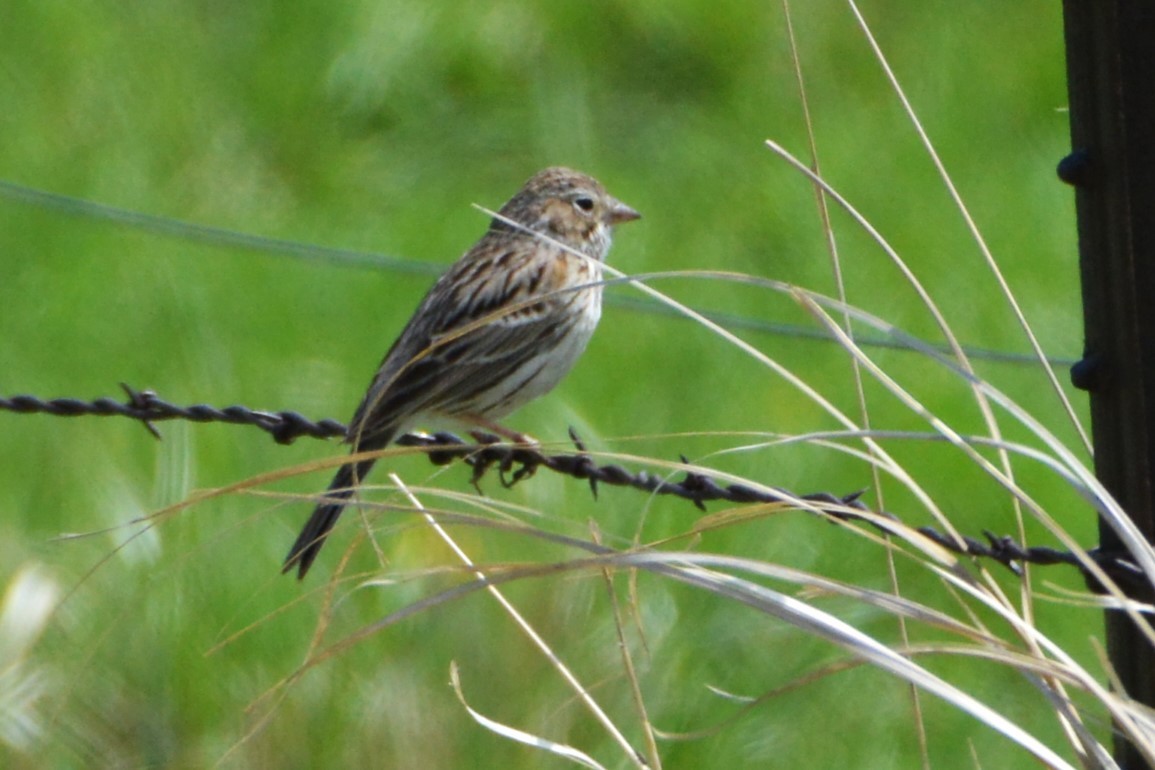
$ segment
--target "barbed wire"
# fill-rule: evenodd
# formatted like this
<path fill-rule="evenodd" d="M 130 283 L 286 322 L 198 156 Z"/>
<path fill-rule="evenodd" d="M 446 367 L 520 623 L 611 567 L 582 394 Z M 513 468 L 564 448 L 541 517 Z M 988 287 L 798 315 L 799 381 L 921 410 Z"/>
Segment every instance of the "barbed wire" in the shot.
<path fill-rule="evenodd" d="M 796 495 L 784 490 L 768 490 L 735 483 L 720 485 L 707 475 L 687 470 L 679 481 L 642 471 L 632 472 L 617 464 L 596 464 L 573 429 L 569 430 L 575 453 L 544 453 L 540 448 L 503 443 L 498 436 L 482 433 L 471 434 L 477 443 L 470 443 L 451 433 L 404 434 L 396 444 L 423 449 L 432 463 L 443 466 L 458 460 L 471 467 L 474 486 L 495 469 L 503 486 L 511 487 L 543 469 L 588 482 L 596 499 L 600 484 L 637 489 L 651 494 L 672 496 L 687 500 L 703 511 L 707 502 L 723 501 L 738 504 L 783 503 L 815 511 L 840 521 L 861 521 L 884 533 L 889 531 L 882 520 L 902 523 L 897 515 L 873 510 L 860 499 L 862 491 L 840 496 L 824 492 Z M 73 398 L 44 399 L 26 394 L 0 398 L 0 411 L 68 417 L 87 416 L 119 416 L 139 421 L 156 439 L 161 437 L 153 423 L 172 420 L 250 425 L 269 433 L 278 444 L 288 444 L 301 437 L 320 438 L 345 438 L 347 427 L 335 419 L 313 421 L 293 411 L 270 412 L 237 405 L 220 408 L 202 404 L 178 406 L 161 399 L 151 390 L 138 391 L 122 383 L 127 398 L 123 403 L 107 397 L 89 401 Z M 965 536 L 957 538 L 927 526 L 913 528 L 922 536 L 950 552 L 967 557 L 992 560 L 1021 575 L 1021 564 L 1045 566 L 1063 564 L 1079 569 L 1091 590 L 1101 593 L 1105 590 L 1075 553 L 1042 546 L 1024 547 L 1012 538 L 983 530 L 984 540 Z M 1140 568 L 1124 556 L 1094 548 L 1086 550 L 1092 561 L 1130 595 L 1146 595 L 1151 589 Z"/>
<path fill-rule="evenodd" d="M 325 438 L 344 437 L 347 429 L 343 423 L 330 419 L 312 421 L 293 411 L 268 412 L 237 405 L 221 408 L 201 404 L 183 407 L 162 400 L 151 390 L 138 391 L 121 382 L 128 399 L 123 403 L 106 397 L 89 401 L 73 398 L 43 399 L 28 395 L 19 395 L 6 398 L 0 397 L 0 410 L 24 414 L 38 413 L 64 417 L 91 416 L 117 416 L 138 420 L 156 438 L 161 438 L 153 423 L 178 419 L 205 423 L 210 422 L 249 425 L 260 428 L 273 436 L 277 443 L 288 444 L 300 437 Z"/>

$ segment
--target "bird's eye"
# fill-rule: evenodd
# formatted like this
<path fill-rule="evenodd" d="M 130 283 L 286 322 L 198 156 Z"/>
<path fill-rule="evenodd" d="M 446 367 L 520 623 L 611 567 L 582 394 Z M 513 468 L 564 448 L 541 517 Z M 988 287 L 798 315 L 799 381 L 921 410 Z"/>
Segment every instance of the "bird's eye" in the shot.
<path fill-rule="evenodd" d="M 576 198 L 574 202 L 577 207 L 586 212 L 592 211 L 594 207 L 594 202 L 592 198 L 583 196 L 583 197 Z"/>

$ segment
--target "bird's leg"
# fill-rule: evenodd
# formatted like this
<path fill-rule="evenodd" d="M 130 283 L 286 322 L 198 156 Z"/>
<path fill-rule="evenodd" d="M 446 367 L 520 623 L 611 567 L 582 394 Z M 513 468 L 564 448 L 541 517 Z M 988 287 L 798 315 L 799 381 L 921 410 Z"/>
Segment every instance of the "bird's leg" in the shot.
<path fill-rule="evenodd" d="M 473 414 L 462 416 L 458 418 L 475 426 L 503 438 L 512 443 L 524 445 L 530 448 L 540 448 L 540 442 L 531 436 L 505 427 L 495 422 Z M 484 435 L 479 435 L 476 430 L 469 433 L 476 439 L 485 444 Z"/>
<path fill-rule="evenodd" d="M 502 485 L 508 488 L 520 481 L 533 475 L 540 460 L 537 455 L 541 445 L 539 441 L 529 435 L 514 431 L 492 421 L 470 414 L 468 421 L 490 433 L 480 430 L 470 431 L 470 435 L 481 444 L 489 444 L 495 436 L 521 446 L 515 448 L 502 459 L 499 465 L 499 475 Z M 506 478 L 516 462 L 522 465 L 511 478 Z M 475 473 L 475 487 L 477 478 Z"/>

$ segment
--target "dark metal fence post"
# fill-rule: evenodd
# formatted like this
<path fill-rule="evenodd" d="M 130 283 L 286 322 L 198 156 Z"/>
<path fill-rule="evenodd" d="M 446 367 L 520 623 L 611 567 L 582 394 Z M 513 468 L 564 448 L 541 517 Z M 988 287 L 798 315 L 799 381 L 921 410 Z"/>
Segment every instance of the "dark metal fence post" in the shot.
<path fill-rule="evenodd" d="M 1060 176 L 1075 186 L 1085 327 L 1085 360 L 1072 371 L 1076 384 L 1089 390 L 1097 474 L 1148 538 L 1155 539 L 1155 3 L 1151 0 L 1063 0 L 1073 154 L 1060 164 Z M 1155 652 L 1122 613 L 1107 613 L 1107 644 L 1111 661 L 1130 697 L 1155 708 Z M 1140 754 L 1129 743 L 1117 741 L 1114 754 L 1122 766 L 1135 769 L 1146 766 Z M 1101 546 L 1107 550 L 1120 545 L 1112 530 L 1101 526 Z"/>

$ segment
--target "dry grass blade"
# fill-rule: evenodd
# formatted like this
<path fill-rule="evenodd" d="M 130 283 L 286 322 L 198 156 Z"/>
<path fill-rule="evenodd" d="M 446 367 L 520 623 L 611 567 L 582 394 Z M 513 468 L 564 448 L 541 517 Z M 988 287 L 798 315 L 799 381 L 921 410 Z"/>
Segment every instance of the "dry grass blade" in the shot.
<path fill-rule="evenodd" d="M 483 727 L 498 735 L 523 744 L 582 766 L 601 770 L 605 770 L 604 766 L 598 763 L 590 756 L 573 747 L 556 742 L 495 721 L 483 715 L 470 706 L 461 688 L 459 670 L 457 664 L 453 662 L 450 669 L 450 681 L 458 700 L 472 718 Z M 643 763 L 640 767 L 648 767 Z"/>
<path fill-rule="evenodd" d="M 1090 437 L 1087 433 L 1062 387 L 1032 328 L 997 263 L 979 228 L 931 141 L 927 132 L 896 77 L 864 16 L 854 0 L 848 0 L 851 10 L 873 53 L 883 70 L 890 86 L 894 91 L 933 164 L 943 184 L 962 217 L 984 260 L 997 281 L 1002 293 L 1045 372 L 1054 395 L 1059 399 L 1069 419 L 1078 432 L 1084 448 L 1089 453 L 1092 447 Z"/>
<path fill-rule="evenodd" d="M 570 669 L 556 654 L 544 639 L 502 593 L 496 586 L 486 584 L 485 589 L 573 690 L 579 699 L 624 751 L 628 759 L 643 767 L 648 767 L 641 754 L 632 747 L 628 740 Z M 476 566 L 474 562 L 433 515 L 424 509 L 420 501 L 404 484 L 396 474 L 389 474 L 392 480 L 422 515 L 427 523 L 455 554 L 465 567 L 473 570 Z M 483 572 L 475 571 L 478 581 L 485 582 L 487 578 Z M 470 709 L 471 715 L 478 716 Z"/>
<path fill-rule="evenodd" d="M 987 726 L 1001 733 L 1053 768 L 1074 768 L 1048 747 L 1014 723 L 974 697 L 936 676 L 869 636 L 831 615 L 802 602 L 761 585 L 710 569 L 703 568 L 703 564 L 737 566 L 739 561 L 727 558 L 714 559 L 695 554 L 632 554 L 623 557 L 623 562 L 632 566 L 649 569 L 749 606 L 785 621 L 815 637 L 824 639 L 867 661 L 872 665 L 939 697 L 978 719 Z M 880 600 L 897 598 L 882 593 Z"/>

